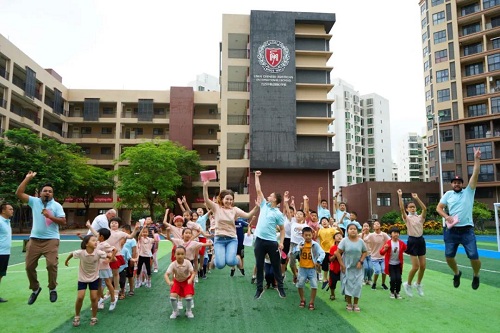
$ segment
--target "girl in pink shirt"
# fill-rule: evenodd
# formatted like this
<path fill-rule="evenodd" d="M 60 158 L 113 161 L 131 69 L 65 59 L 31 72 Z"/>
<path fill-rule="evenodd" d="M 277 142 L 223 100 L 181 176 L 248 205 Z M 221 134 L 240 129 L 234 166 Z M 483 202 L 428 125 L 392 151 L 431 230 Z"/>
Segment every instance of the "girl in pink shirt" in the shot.
<path fill-rule="evenodd" d="M 180 245 L 176 250 L 175 254 L 176 260 L 170 264 L 164 276 L 166 282 L 170 287 L 170 300 L 173 311 L 170 317 L 172 320 L 178 317 L 178 302 L 177 298 L 186 298 L 186 317 L 190 318 L 194 318 L 192 311 L 192 304 L 194 293 L 194 288 L 193 284 L 195 273 L 192 265 L 190 261 L 185 259 L 186 249 Z M 172 280 L 170 279 L 170 275 L 172 276 Z"/>
<path fill-rule="evenodd" d="M 154 242 L 155 242 L 153 238 L 148 237 L 148 230 L 146 227 L 142 229 L 140 236 L 141 236 L 138 240 L 138 250 L 139 256 L 138 263 L 137 276 L 140 278 L 143 265 L 145 266 L 147 275 L 146 286 L 147 288 L 151 288 L 151 267 L 152 249 Z"/>

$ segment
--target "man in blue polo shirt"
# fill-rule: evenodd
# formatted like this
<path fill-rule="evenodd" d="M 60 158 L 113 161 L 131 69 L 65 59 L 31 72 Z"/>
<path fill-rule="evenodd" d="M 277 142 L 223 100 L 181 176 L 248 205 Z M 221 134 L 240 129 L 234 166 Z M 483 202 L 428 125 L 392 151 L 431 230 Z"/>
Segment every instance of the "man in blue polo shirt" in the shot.
<path fill-rule="evenodd" d="M 259 178 L 261 175 L 261 171 L 255 171 L 255 185 L 257 196 L 257 201 L 260 201 L 260 211 L 256 229 L 254 234 L 256 238 L 254 246 L 254 250 L 257 272 L 257 290 L 254 298 L 259 299 L 264 291 L 263 287 L 264 273 L 264 262 L 266 254 L 268 255 L 274 272 L 278 272 L 278 274 L 274 274 L 278 285 L 278 293 L 281 298 L 285 298 L 286 296 L 283 286 L 283 279 L 280 273 L 280 252 L 283 248 L 285 234 L 284 227 L 284 216 L 279 208 L 282 198 L 281 194 L 277 193 L 271 193 L 267 200 L 262 192 Z M 279 227 L 280 236 L 280 240 L 278 245 L 276 233 Z"/>
<path fill-rule="evenodd" d="M 452 190 L 446 192 L 441 199 L 436 209 L 437 213 L 446 219 L 446 226 L 443 231 L 445 246 L 445 255 L 447 263 L 454 273 L 453 283 L 455 288 L 459 288 L 462 273 L 458 268 L 455 258 L 458 247 L 461 244 L 464 248 L 467 255 L 470 260 L 473 271 L 472 289 L 477 290 L 480 284 L 479 275 L 481 264 L 479 258 L 474 230 L 474 224 L 472 214 L 475 191 L 480 170 L 480 161 L 481 153 L 480 149 L 474 148 L 474 165 L 472 174 L 469 180 L 468 186 L 464 189 L 462 188 L 463 180 L 461 177 L 457 176 L 451 180 Z M 446 213 L 445 207 L 448 207 L 449 214 Z"/>
<path fill-rule="evenodd" d="M 18 187 L 16 191 L 16 195 L 22 202 L 27 203 L 31 207 L 33 219 L 32 228 L 29 241 L 26 248 L 26 270 L 32 293 L 29 298 L 28 302 L 29 306 L 35 302 L 41 290 L 36 271 L 40 257 L 45 256 L 48 274 L 49 298 L 51 302 L 57 301 L 57 294 L 56 290 L 57 282 L 58 254 L 60 237 L 59 230 L 59 226 L 66 224 L 65 212 L 60 204 L 54 200 L 53 188 L 51 184 L 46 184 L 42 185 L 39 193 L 39 197 L 32 197 L 25 193 L 27 184 L 36 176 L 36 172 L 29 171 L 25 178 Z"/>
<path fill-rule="evenodd" d="M 3 276 L 6 276 L 7 269 L 11 251 L 12 237 L 12 231 L 10 223 L 10 218 L 13 216 L 14 212 L 12 205 L 3 202 L 0 206 L 0 282 Z M 8 301 L 0 297 L 0 304 Z"/>

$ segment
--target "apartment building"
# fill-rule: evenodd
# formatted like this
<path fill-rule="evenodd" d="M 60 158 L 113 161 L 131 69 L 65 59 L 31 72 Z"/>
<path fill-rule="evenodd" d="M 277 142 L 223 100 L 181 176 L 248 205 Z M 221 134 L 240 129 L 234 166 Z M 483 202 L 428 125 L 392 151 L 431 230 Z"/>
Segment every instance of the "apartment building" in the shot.
<path fill-rule="evenodd" d="M 421 136 L 416 133 L 412 132 L 401 140 L 399 149 L 398 172 L 398 181 L 403 182 L 408 182 L 425 181 L 425 171 L 424 154 L 427 155 L 427 152 L 423 148 L 423 141 Z"/>
<path fill-rule="evenodd" d="M 244 209 L 254 204 L 255 194 L 248 189 L 253 182 L 250 169 L 263 170 L 262 182 L 265 193 L 297 189 L 297 196 L 307 193 L 315 194 L 319 186 L 331 189 L 331 173 L 339 167 L 339 155 L 330 148 L 333 134 L 328 132 L 328 125 L 332 122 L 331 103 L 326 94 L 333 87 L 329 80 L 331 68 L 326 64 L 332 54 L 329 48 L 330 31 L 335 21 L 335 14 L 252 11 L 250 15 L 224 15 L 222 31 L 220 92 L 212 89 L 218 88 L 215 81 L 207 77 L 198 77 L 196 85 L 159 91 L 139 90 L 112 90 L 68 89 L 54 70 L 43 68 L 0 34 L 0 131 L 23 127 L 65 143 L 73 143 L 82 147 L 91 164 L 107 169 L 119 167 L 113 164 L 125 147 L 156 139 L 177 141 L 188 149 L 198 150 L 203 165 L 218 172 L 218 182 L 211 182 L 210 194 L 215 194 L 221 188 L 230 188 L 236 193 L 235 203 Z M 91 215 L 113 207 L 119 199 L 114 192 L 100 195 L 91 206 Z M 194 180 L 189 198 L 194 208 L 202 205 L 201 182 Z M 64 204 L 70 219 L 78 219 L 82 214 L 83 204 L 69 200 Z"/>
<path fill-rule="evenodd" d="M 427 0 L 420 2 L 422 37 L 422 47 L 426 108 L 428 116 L 427 131 L 429 159 L 429 175 L 431 181 L 443 181 L 445 191 L 450 189 L 449 181 L 457 175 L 462 176 L 466 182 L 472 173 L 473 165 L 473 148 L 480 148 L 482 152 L 480 173 L 476 193 L 476 198 L 490 205 L 499 201 L 500 157 L 500 62 L 500 0 Z M 439 156 L 442 161 L 442 171 L 439 167 Z"/>
<path fill-rule="evenodd" d="M 367 181 L 389 181 L 393 180 L 392 169 L 390 134 L 390 122 L 388 101 L 382 97 L 376 94 L 360 95 L 352 85 L 341 79 L 333 79 L 334 87 L 328 96 L 335 101 L 332 110 L 335 121 L 331 128 L 335 135 L 333 139 L 333 149 L 340 151 L 340 169 L 335 172 L 333 183 L 335 191 L 340 191 L 343 187 L 361 183 Z"/>

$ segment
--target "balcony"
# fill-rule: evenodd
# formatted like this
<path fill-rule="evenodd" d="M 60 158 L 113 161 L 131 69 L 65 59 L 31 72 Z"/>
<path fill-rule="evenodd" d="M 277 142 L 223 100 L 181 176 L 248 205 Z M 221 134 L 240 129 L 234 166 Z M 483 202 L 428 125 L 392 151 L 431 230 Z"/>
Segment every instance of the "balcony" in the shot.
<path fill-rule="evenodd" d="M 244 159 L 249 159 L 249 149 L 228 149 L 227 152 L 227 158 L 228 160 L 231 159 L 239 160 Z"/>
<path fill-rule="evenodd" d="M 250 50 L 245 48 L 243 49 L 228 49 L 228 58 L 239 59 L 249 59 L 250 57 Z"/>
<path fill-rule="evenodd" d="M 0 107 L 6 109 L 7 105 L 7 100 L 1 99 L 0 100 Z"/>
<path fill-rule="evenodd" d="M 1 67 L 0 68 L 0 77 L 2 77 L 7 80 L 9 80 L 10 74 L 6 69 L 7 68 Z"/>
<path fill-rule="evenodd" d="M 62 124 L 59 124 L 47 122 L 44 121 L 43 128 L 48 129 L 46 130 L 52 131 L 62 136 L 63 132 L 62 131 Z"/>
<path fill-rule="evenodd" d="M 249 84 L 250 83 L 246 82 L 228 81 L 228 91 L 247 92 L 249 92 Z"/>
<path fill-rule="evenodd" d="M 152 133 L 146 134 L 139 134 L 132 132 L 126 132 L 121 134 L 120 138 L 123 139 L 150 139 L 148 140 L 157 139 L 168 140 L 169 138 L 169 133 L 163 134 L 150 134 Z"/>
<path fill-rule="evenodd" d="M 227 118 L 227 124 L 230 125 L 249 125 L 249 116 L 247 115 L 228 115 Z"/>
<path fill-rule="evenodd" d="M 40 123 L 40 121 L 38 117 L 38 114 L 31 111 L 23 108 L 17 105 L 11 104 L 11 112 L 19 116 L 24 117 L 32 121 L 36 124 L 39 125 Z"/>
<path fill-rule="evenodd" d="M 12 81 L 14 85 L 15 85 L 24 91 L 25 89 L 26 84 L 25 80 L 24 80 L 20 78 L 15 75 L 13 77 L 13 81 Z"/>

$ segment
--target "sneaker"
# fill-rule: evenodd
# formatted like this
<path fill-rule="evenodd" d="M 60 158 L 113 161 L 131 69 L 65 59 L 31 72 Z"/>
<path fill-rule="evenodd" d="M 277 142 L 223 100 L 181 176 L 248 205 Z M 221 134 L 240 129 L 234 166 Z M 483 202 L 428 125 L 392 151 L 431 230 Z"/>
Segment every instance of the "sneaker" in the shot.
<path fill-rule="evenodd" d="M 480 280 L 479 276 L 473 276 L 472 285 L 472 289 L 476 290 L 478 289 L 480 284 Z"/>
<path fill-rule="evenodd" d="M 135 284 L 135 289 L 136 289 L 140 288 L 142 284 L 140 280 L 137 280 Z"/>
<path fill-rule="evenodd" d="M 102 298 L 100 298 L 98 302 L 98 309 L 104 309 L 104 299 Z"/>
<path fill-rule="evenodd" d="M 153 272 L 156 273 L 158 272 L 158 269 L 156 267 Z"/>
<path fill-rule="evenodd" d="M 374 282 L 371 287 L 372 290 L 376 290 L 376 285 Z"/>
<path fill-rule="evenodd" d="M 390 298 L 393 299 L 395 299 L 395 294 L 391 292 L 390 294 Z"/>
<path fill-rule="evenodd" d="M 185 316 L 186 314 L 186 317 L 191 319 L 194 318 L 194 313 L 193 315 L 192 311 L 186 311 Z"/>
<path fill-rule="evenodd" d="M 264 289 L 257 289 L 256 293 L 255 294 L 254 299 L 260 299 L 263 293 L 264 293 Z"/>
<path fill-rule="evenodd" d="M 179 300 L 177 305 L 177 309 L 180 310 L 184 309 L 183 308 L 183 304 L 181 300 Z"/>
<path fill-rule="evenodd" d="M 115 309 L 117 302 L 116 298 L 114 302 L 110 302 L 109 311 L 113 311 Z"/>
<path fill-rule="evenodd" d="M 382 289 L 387 290 L 389 289 L 383 282 L 382 287 Z"/>
<path fill-rule="evenodd" d="M 105 301 L 109 299 L 110 298 L 110 294 L 108 293 L 106 293 L 103 298 L 103 301 Z"/>
<path fill-rule="evenodd" d="M 146 286 L 147 288 L 151 288 L 151 280 L 148 280 Z"/>
<path fill-rule="evenodd" d="M 32 305 L 36 300 L 42 289 L 42 288 L 39 287 L 37 291 L 33 291 L 29 298 L 28 303 L 28 305 Z"/>
<path fill-rule="evenodd" d="M 235 268 L 232 268 L 230 272 L 230 276 L 233 277 L 235 273 Z"/>
<path fill-rule="evenodd" d="M 0 303 L 4 303 L 8 301 L 7 300 L 0 297 Z"/>
<path fill-rule="evenodd" d="M 191 309 L 195 308 L 194 307 L 194 299 L 192 299 L 191 302 Z"/>
<path fill-rule="evenodd" d="M 403 283 L 403 288 L 405 292 L 409 297 L 413 297 L 412 286 L 410 285 L 406 282 Z"/>
<path fill-rule="evenodd" d="M 395 299 L 401 299 L 401 297 L 399 293 L 395 293 Z"/>
<path fill-rule="evenodd" d="M 322 284 L 322 288 L 320 289 L 325 289 L 328 284 L 328 281 L 324 281 Z"/>
<path fill-rule="evenodd" d="M 454 275 L 453 280 L 453 285 L 456 289 L 457 288 L 460 286 L 460 280 L 462 273 L 460 270 L 459 273 L 460 274 Z"/>
<path fill-rule="evenodd" d="M 203 274 L 202 279 L 207 279 L 207 277 L 208 276 L 204 275 Z"/>
<path fill-rule="evenodd" d="M 421 284 L 417 284 L 416 281 L 413 286 L 414 286 L 415 289 L 416 287 L 417 292 L 419 295 L 419 296 L 423 297 L 424 295 L 423 289 Z"/>
<path fill-rule="evenodd" d="M 178 315 L 178 311 L 173 311 L 171 315 L 170 314 L 170 319 L 176 319 Z"/>
<path fill-rule="evenodd" d="M 195 276 L 194 282 L 197 283 L 199 282 L 198 276 Z"/>
<path fill-rule="evenodd" d="M 278 288 L 277 290 L 280 298 L 286 298 L 286 296 L 285 292 L 283 288 Z"/>
<path fill-rule="evenodd" d="M 255 284 L 256 280 L 256 277 L 252 277 L 251 280 L 251 284 Z"/>
<path fill-rule="evenodd" d="M 245 270 L 243 269 L 239 269 L 240 272 L 242 276 L 245 276 Z"/>
<path fill-rule="evenodd" d="M 56 290 L 51 290 L 49 293 L 49 298 L 52 303 L 56 302 L 58 297 L 57 292 Z"/>

